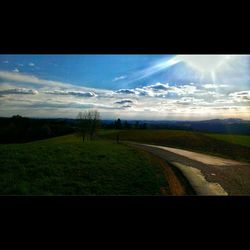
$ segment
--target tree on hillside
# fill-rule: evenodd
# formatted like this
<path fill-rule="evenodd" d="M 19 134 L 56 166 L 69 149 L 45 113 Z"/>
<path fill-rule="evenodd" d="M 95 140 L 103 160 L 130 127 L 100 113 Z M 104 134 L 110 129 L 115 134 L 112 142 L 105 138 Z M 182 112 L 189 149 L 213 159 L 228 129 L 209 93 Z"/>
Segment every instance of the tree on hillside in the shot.
<path fill-rule="evenodd" d="M 147 125 L 148 124 L 144 123 L 139 126 L 141 130 L 142 129 L 147 129 Z"/>
<path fill-rule="evenodd" d="M 100 113 L 96 110 L 92 111 L 89 111 L 91 115 L 90 114 L 91 121 L 90 136 L 92 140 L 95 135 L 96 137 L 97 132 L 101 125 Z"/>
<path fill-rule="evenodd" d="M 48 124 L 45 124 L 41 126 L 40 129 L 40 134 L 41 138 L 45 138 L 50 137 L 51 133 L 52 133 L 51 129 Z"/>
<path fill-rule="evenodd" d="M 118 129 L 122 129 L 122 124 L 120 118 L 118 118 L 115 122 L 115 128 Z"/>
<path fill-rule="evenodd" d="M 134 128 L 137 129 L 139 128 L 139 121 L 136 121 L 135 125 L 134 123 Z"/>
<path fill-rule="evenodd" d="M 127 121 L 124 121 L 123 125 L 124 129 L 130 129 L 131 128 L 131 124 Z"/>
<path fill-rule="evenodd" d="M 83 143 L 87 135 L 92 140 L 95 135 L 96 135 L 97 131 L 100 126 L 100 113 L 96 110 L 87 110 L 89 111 L 79 112 L 79 114 L 77 116 L 79 132 L 82 137 Z"/>

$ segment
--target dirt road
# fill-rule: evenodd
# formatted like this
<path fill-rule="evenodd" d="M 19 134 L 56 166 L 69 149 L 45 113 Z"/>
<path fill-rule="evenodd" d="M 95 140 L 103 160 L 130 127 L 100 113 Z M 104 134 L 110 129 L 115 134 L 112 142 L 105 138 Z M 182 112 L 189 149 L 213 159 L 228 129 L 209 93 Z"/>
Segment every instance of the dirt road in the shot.
<path fill-rule="evenodd" d="M 250 165 L 246 163 L 231 160 L 213 156 L 175 148 L 130 142 L 126 142 L 132 146 L 140 148 L 145 150 L 164 159 L 173 164 L 180 169 L 191 183 L 199 194 L 242 195 L 250 195 Z"/>

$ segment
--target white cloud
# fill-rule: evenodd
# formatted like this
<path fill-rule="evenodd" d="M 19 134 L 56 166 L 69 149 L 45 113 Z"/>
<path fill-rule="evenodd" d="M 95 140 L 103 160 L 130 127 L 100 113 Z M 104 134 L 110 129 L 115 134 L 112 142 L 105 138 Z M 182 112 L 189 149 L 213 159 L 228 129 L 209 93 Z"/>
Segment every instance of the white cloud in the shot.
<path fill-rule="evenodd" d="M 72 87 L 73 85 L 71 84 L 55 81 L 40 79 L 38 77 L 31 75 L 19 73 L 19 71 L 12 72 L 8 71 L 0 71 L 0 78 L 11 81 L 27 83 L 43 85 L 43 86 L 56 87 Z"/>
<path fill-rule="evenodd" d="M 170 98 L 180 98 L 184 96 L 202 96 L 202 98 L 214 99 L 219 98 L 224 96 L 224 94 L 210 90 L 210 88 L 206 89 L 202 87 L 198 88 L 192 83 L 193 84 L 175 85 L 170 85 L 167 83 L 158 83 L 160 82 L 153 84 L 144 86 L 139 88 L 129 89 L 121 89 L 115 92 L 117 93 L 124 94 L 128 94 L 143 97 L 149 97 Z"/>
<path fill-rule="evenodd" d="M 29 94 L 34 95 L 39 93 L 38 91 L 33 89 L 19 88 L 16 88 L 12 89 L 8 89 L 0 90 L 0 94 L 2 95 L 17 94 Z"/>
<path fill-rule="evenodd" d="M 214 89 L 221 88 L 225 88 L 229 87 L 229 85 L 223 84 L 205 84 L 204 87 L 206 89 Z"/>
<path fill-rule="evenodd" d="M 29 66 L 31 66 L 31 67 L 35 66 L 35 64 L 31 62 L 30 61 Z"/>
<path fill-rule="evenodd" d="M 133 91 L 136 95 L 142 96 L 157 97 L 174 97 L 178 96 L 194 94 L 197 90 L 196 86 L 190 85 L 171 86 L 167 83 L 163 84 L 164 83 L 155 83 L 155 84 L 144 86 L 141 88 L 137 88 L 124 91 L 123 89 L 124 94 L 125 93 L 131 93 L 132 95 Z"/>
<path fill-rule="evenodd" d="M 15 68 L 13 71 L 13 72 L 17 72 L 18 74 L 19 70 L 20 69 Z"/>
<path fill-rule="evenodd" d="M 55 90 L 51 91 L 45 91 L 46 94 L 61 95 L 70 95 L 80 97 L 93 97 L 97 96 L 94 92 L 90 92 L 76 91 L 68 91 Z"/>
<path fill-rule="evenodd" d="M 172 119 L 200 117 L 202 116 L 206 117 L 214 115 L 232 116 L 232 113 L 237 109 L 238 115 L 244 117 L 249 116 L 249 109 L 246 105 L 250 98 L 250 91 L 240 91 L 231 93 L 228 95 L 215 89 L 215 85 L 202 86 L 191 83 L 174 85 L 167 83 L 156 82 L 156 83 L 134 88 L 121 89 L 116 91 L 104 89 L 97 89 L 78 86 L 68 83 L 56 81 L 41 79 L 33 75 L 23 74 L 16 72 L 0 71 L 0 78 L 5 80 L 5 82 L 0 82 L 0 99 L 1 105 L 0 110 L 3 115 L 13 114 L 13 112 L 17 112 L 21 114 L 27 114 L 30 116 L 37 116 L 37 114 L 44 116 L 67 117 L 76 117 L 78 111 L 85 108 L 98 108 L 104 119 L 121 116 L 127 119 Z"/>
<path fill-rule="evenodd" d="M 74 94 L 73 92 L 92 92 L 96 95 L 100 95 L 104 97 L 111 97 L 114 93 L 113 91 L 104 89 L 98 89 L 79 86 L 74 85 L 70 83 L 61 82 L 57 81 L 41 79 L 33 75 L 30 75 L 21 73 L 6 71 L 0 71 L 0 79 L 4 79 L 6 82 L 9 81 L 12 83 L 19 84 L 23 85 L 25 87 L 28 85 L 32 85 L 33 88 L 37 88 L 42 89 L 45 91 L 54 91 L 59 89 L 62 91 L 70 91 Z"/>
<path fill-rule="evenodd" d="M 144 87 L 144 89 L 151 89 L 155 91 L 162 91 L 166 90 L 165 91 L 169 89 L 169 85 L 168 83 L 164 84 L 157 82 L 157 83 Z"/>
<path fill-rule="evenodd" d="M 116 77 L 111 81 L 117 81 L 122 80 L 127 78 L 127 76 L 123 75 L 121 76 Z"/>
<path fill-rule="evenodd" d="M 182 85 L 178 87 L 175 89 L 179 89 L 181 94 L 193 94 L 197 92 L 197 87 L 192 85 Z"/>
<path fill-rule="evenodd" d="M 42 101 L 37 100 L 35 101 L 27 101 L 21 100 L 23 101 L 13 99 L 8 104 L 9 107 L 18 109 L 20 108 L 24 108 L 28 109 L 32 112 L 32 109 L 45 109 L 43 108 L 50 109 L 70 109 L 68 110 L 77 109 L 94 109 L 99 108 L 97 109 L 103 110 L 107 109 L 108 110 L 119 109 L 123 109 L 123 107 L 116 107 L 112 105 L 97 103 L 88 103 L 76 101 L 53 100 L 51 101 L 44 100 Z M 11 100 L 6 100 L 9 101 Z"/>

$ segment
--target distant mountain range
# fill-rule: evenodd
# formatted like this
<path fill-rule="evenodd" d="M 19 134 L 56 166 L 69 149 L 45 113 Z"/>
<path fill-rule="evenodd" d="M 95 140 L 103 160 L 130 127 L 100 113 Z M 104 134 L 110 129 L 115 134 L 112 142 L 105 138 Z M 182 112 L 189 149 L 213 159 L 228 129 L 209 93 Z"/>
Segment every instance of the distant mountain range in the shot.
<path fill-rule="evenodd" d="M 241 134 L 249 134 L 250 136 L 250 121 L 243 120 L 239 119 L 211 119 L 213 120 L 195 121 L 166 121 L 165 123 L 161 123 L 160 126 L 163 126 L 169 129 L 184 129 L 193 131 L 206 132 L 222 133 Z"/>
<path fill-rule="evenodd" d="M 167 121 L 159 120 L 161 121 L 153 120 L 130 120 L 126 122 L 132 124 L 139 123 L 141 124 L 146 123 L 148 128 L 159 129 L 170 129 L 185 130 L 203 132 L 222 133 L 239 134 L 250 135 L 250 121 L 234 118 L 230 118 L 228 119 L 217 119 L 197 121 L 181 121 L 175 120 Z M 115 122 L 112 120 L 103 120 L 102 122 L 105 124 L 109 124 Z"/>

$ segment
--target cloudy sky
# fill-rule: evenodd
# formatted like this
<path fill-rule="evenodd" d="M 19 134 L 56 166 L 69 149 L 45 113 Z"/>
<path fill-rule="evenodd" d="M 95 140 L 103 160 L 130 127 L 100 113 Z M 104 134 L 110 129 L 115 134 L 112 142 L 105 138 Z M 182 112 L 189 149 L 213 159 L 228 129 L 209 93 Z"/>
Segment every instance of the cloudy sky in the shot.
<path fill-rule="evenodd" d="M 17 114 L 29 117 L 60 117 L 75 118 L 79 111 L 87 109 L 98 109 L 103 119 L 112 119 L 120 117 L 121 119 L 198 120 L 218 118 L 240 118 L 250 120 L 250 56 L 246 55 L 0 55 L 0 116 L 8 117 Z"/>

